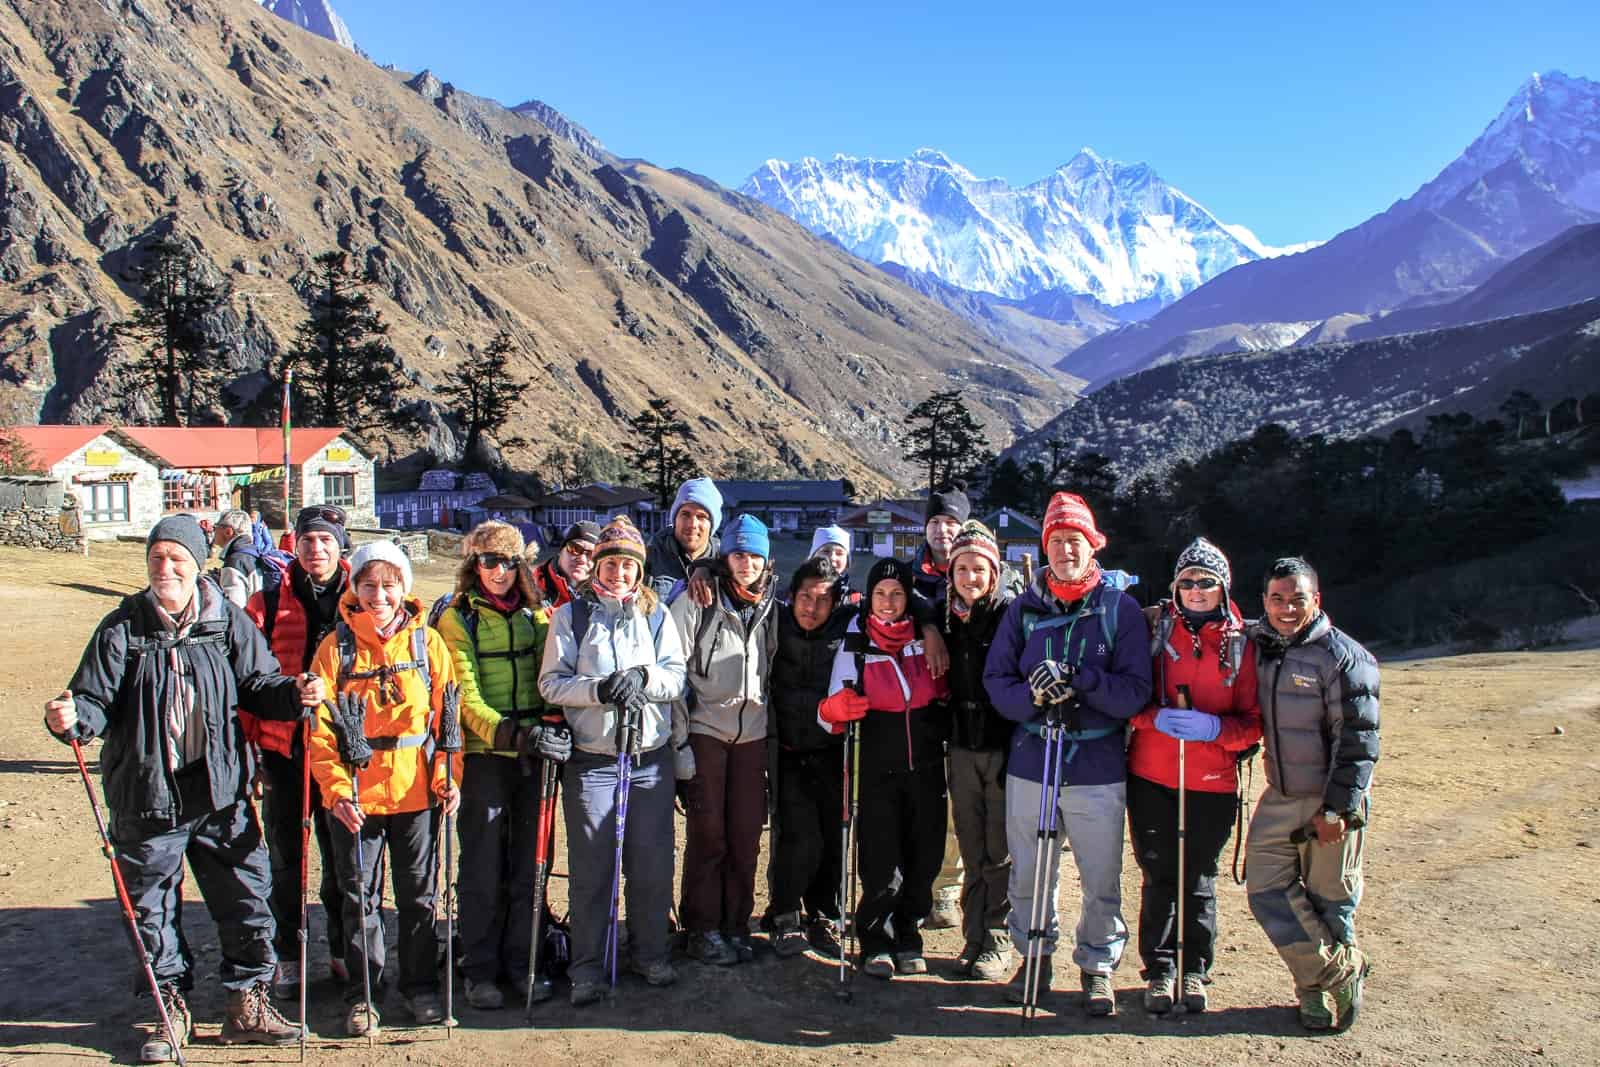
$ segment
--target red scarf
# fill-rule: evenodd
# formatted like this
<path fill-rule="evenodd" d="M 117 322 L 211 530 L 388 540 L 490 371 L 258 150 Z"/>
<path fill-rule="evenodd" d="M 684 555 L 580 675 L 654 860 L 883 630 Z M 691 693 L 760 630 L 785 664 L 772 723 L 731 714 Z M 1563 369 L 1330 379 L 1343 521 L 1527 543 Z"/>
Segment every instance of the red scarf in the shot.
<path fill-rule="evenodd" d="M 507 595 L 503 597 L 499 596 L 480 586 L 479 591 L 488 604 L 501 614 L 509 616 L 521 606 L 522 600 L 521 590 L 514 584 Z"/>
<path fill-rule="evenodd" d="M 890 656 L 898 656 L 902 649 L 914 639 L 915 632 L 912 620 L 906 616 L 891 622 L 883 622 L 874 615 L 869 615 L 866 624 L 867 633 L 873 645 Z"/>
<path fill-rule="evenodd" d="M 1102 573 L 1097 561 L 1091 560 L 1090 566 L 1080 578 L 1072 581 L 1060 581 L 1054 575 L 1053 570 L 1047 568 L 1045 574 L 1048 587 L 1053 595 L 1064 604 L 1070 604 L 1084 599 L 1102 579 Z"/>

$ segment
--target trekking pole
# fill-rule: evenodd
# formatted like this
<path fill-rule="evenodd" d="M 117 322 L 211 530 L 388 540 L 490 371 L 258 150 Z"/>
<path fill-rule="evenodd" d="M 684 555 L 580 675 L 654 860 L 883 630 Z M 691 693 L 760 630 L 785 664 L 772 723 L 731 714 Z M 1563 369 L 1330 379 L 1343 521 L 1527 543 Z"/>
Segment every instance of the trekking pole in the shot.
<path fill-rule="evenodd" d="M 311 779 L 309 752 L 312 719 L 308 716 L 302 728 L 302 781 L 300 877 L 300 921 L 298 940 L 300 952 L 299 969 L 299 1062 L 304 1063 L 307 1032 L 308 926 L 309 847 L 312 834 Z"/>
<path fill-rule="evenodd" d="M 851 844 L 858 804 L 859 722 L 850 722 L 842 751 L 843 775 L 841 804 L 841 882 L 838 903 L 840 918 L 840 949 L 839 980 L 834 997 L 844 1003 L 852 1002 L 853 994 L 848 978 L 848 963 L 855 939 L 855 874 Z"/>
<path fill-rule="evenodd" d="M 631 781 L 633 750 L 638 741 L 637 709 L 632 705 L 619 708 L 617 780 L 614 803 L 615 829 L 615 855 L 607 938 L 605 949 L 609 973 L 611 994 L 614 998 L 618 979 L 619 925 L 624 848 L 628 799 Z"/>
<path fill-rule="evenodd" d="M 101 842 L 101 849 L 110 865 L 119 902 L 126 920 L 128 934 L 152 993 L 160 1020 L 176 1061 L 182 1067 L 186 1062 L 179 1040 L 155 975 L 152 959 L 139 933 L 136 915 L 121 872 L 115 848 L 109 836 L 83 755 L 80 741 L 73 737 L 70 742 L 91 807 Z"/>
<path fill-rule="evenodd" d="M 1039 822 L 1037 831 L 1036 856 L 1024 968 L 1022 1015 L 1025 1024 L 1037 1015 L 1038 985 L 1043 966 L 1043 938 L 1048 934 L 1047 923 L 1053 902 L 1045 899 L 1050 884 L 1050 868 L 1054 861 L 1058 837 L 1057 818 L 1059 803 L 1059 788 L 1064 739 L 1063 728 L 1053 708 L 1047 711 L 1043 733 L 1044 757 Z"/>
<path fill-rule="evenodd" d="M 1178 759 L 1177 870 L 1175 958 L 1176 991 L 1173 1012 L 1187 1011 L 1187 1002 L 1183 994 L 1184 976 L 1184 900 L 1186 893 L 1185 870 L 1186 840 L 1186 745 L 1184 739 L 1178 739 Z M 1177 706 L 1187 709 L 1193 707 L 1189 685 L 1177 685 Z"/>
<path fill-rule="evenodd" d="M 444 980 L 444 1025 L 448 1041 L 456 1024 L 453 1012 L 455 881 L 452 876 L 454 869 L 454 838 L 455 818 L 453 812 L 447 812 L 444 821 L 444 854 L 446 901 L 446 960 Z M 454 786 L 454 755 L 463 749 L 463 738 L 460 720 L 461 691 L 458 683 L 450 682 L 444 688 L 441 701 L 439 750 L 444 753 L 447 780 Z"/>
<path fill-rule="evenodd" d="M 343 693 L 338 696 L 336 704 L 323 701 L 332 713 L 332 725 L 337 744 L 340 761 L 346 766 L 351 779 L 351 803 L 360 813 L 360 770 L 370 763 L 372 751 L 365 735 L 366 700 L 358 694 Z M 362 944 L 360 955 L 365 1013 L 367 1022 L 366 1034 L 369 1050 L 374 1044 L 374 1022 L 371 989 L 367 880 L 362 839 L 362 827 L 358 826 L 353 833 L 360 918 L 359 933 Z M 377 860 L 382 863 L 381 851 Z"/>
<path fill-rule="evenodd" d="M 528 961 L 528 985 L 525 1004 L 525 1014 L 528 1021 L 532 1022 L 534 989 L 537 973 L 537 959 L 543 933 L 545 906 L 549 870 L 553 858 L 555 813 L 555 799 L 558 777 L 558 766 L 546 758 L 540 765 L 541 776 L 535 847 L 535 872 L 532 931 Z"/>

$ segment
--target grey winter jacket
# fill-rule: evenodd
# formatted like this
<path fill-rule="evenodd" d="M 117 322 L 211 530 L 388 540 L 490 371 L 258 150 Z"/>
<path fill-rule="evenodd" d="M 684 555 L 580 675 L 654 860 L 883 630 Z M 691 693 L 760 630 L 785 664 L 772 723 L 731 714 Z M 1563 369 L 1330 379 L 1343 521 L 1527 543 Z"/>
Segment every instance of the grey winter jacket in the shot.
<path fill-rule="evenodd" d="M 665 604 L 679 583 L 686 581 L 690 564 L 700 561 L 712 561 L 719 557 L 718 542 L 713 536 L 704 555 L 695 560 L 687 559 L 676 539 L 672 526 L 668 524 L 653 537 L 648 544 L 645 569 L 646 580 Z"/>
<path fill-rule="evenodd" d="M 1369 652 L 1320 613 L 1298 634 L 1286 641 L 1263 620 L 1250 625 L 1249 632 L 1258 649 L 1258 686 L 1269 782 L 1289 797 L 1322 796 L 1325 808 L 1346 815 L 1363 816 L 1364 801 L 1379 754 L 1379 666 Z"/>
<path fill-rule="evenodd" d="M 687 652 L 687 685 L 674 713 L 687 716 L 689 732 L 706 735 L 729 744 L 767 739 L 769 682 L 776 645 L 777 608 L 771 581 L 761 600 L 754 607 L 748 627 L 719 579 L 716 604 L 705 610 L 693 602 L 686 589 L 680 591 L 669 607 Z"/>
<path fill-rule="evenodd" d="M 672 740 L 676 749 L 687 743 L 687 723 L 673 713 L 673 703 L 683 695 L 686 669 L 677 628 L 659 603 L 647 619 L 633 603 L 626 607 L 612 598 L 598 597 L 587 588 L 580 594 L 589 602 L 589 618 L 585 634 L 573 633 L 573 601 L 562 605 L 552 617 L 543 652 L 539 691 L 544 700 L 561 708 L 572 731 L 576 748 L 591 754 L 616 756 L 617 708 L 599 703 L 596 687 L 614 672 L 640 666 L 645 669 L 645 696 L 651 701 L 641 717 L 641 751 L 653 750 Z M 652 625 L 659 632 L 652 638 Z"/>

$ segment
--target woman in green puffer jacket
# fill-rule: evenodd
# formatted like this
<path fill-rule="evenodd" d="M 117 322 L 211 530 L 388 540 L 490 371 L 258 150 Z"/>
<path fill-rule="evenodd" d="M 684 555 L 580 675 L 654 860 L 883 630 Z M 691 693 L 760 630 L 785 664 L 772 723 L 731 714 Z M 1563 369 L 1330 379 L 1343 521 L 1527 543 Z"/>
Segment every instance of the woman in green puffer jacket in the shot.
<path fill-rule="evenodd" d="M 497 980 L 508 980 L 522 1000 L 527 994 L 529 952 L 535 903 L 535 838 L 537 834 L 540 778 L 537 760 L 564 762 L 571 754 L 571 735 L 559 717 L 550 722 L 537 685 L 550 615 L 523 564 L 524 540 L 515 526 L 488 520 L 469 533 L 455 593 L 437 626 L 450 650 L 461 689 L 465 759 L 459 827 L 461 853 L 457 875 L 463 972 L 469 1004 L 489 1010 L 504 1004 Z M 546 1000 L 553 992 L 548 977 L 534 976 L 533 999 Z"/>

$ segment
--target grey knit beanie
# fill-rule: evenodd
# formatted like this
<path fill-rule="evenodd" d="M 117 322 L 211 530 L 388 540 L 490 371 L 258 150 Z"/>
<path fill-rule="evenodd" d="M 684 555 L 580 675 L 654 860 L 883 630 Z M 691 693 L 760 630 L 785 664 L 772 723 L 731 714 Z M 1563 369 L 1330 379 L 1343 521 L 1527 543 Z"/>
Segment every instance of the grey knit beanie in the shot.
<path fill-rule="evenodd" d="M 195 516 L 186 512 L 163 517 L 151 528 L 146 541 L 147 556 L 154 544 L 160 541 L 174 542 L 186 549 L 195 559 L 197 566 L 204 566 L 210 556 L 210 542 Z"/>

